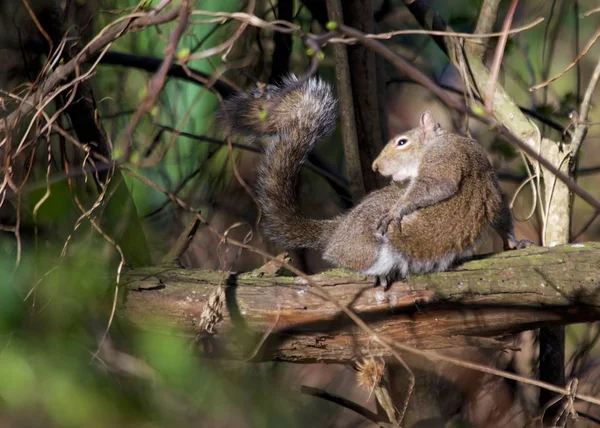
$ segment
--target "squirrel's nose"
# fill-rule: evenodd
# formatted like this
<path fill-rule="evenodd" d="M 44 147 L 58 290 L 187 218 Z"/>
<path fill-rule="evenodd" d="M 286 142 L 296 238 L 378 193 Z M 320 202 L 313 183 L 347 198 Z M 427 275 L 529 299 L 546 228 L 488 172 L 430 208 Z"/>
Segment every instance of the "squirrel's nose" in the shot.
<path fill-rule="evenodd" d="M 376 171 L 377 173 L 378 169 L 377 161 L 374 161 L 372 165 L 372 169 L 375 173 Z"/>

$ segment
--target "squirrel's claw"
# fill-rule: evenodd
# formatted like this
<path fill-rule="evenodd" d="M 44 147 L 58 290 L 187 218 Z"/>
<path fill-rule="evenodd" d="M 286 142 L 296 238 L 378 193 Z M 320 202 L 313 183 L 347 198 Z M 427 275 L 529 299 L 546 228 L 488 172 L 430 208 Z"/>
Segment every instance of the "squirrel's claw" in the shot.
<path fill-rule="evenodd" d="M 505 250 L 514 250 L 527 248 L 535 245 L 534 243 L 526 239 L 519 240 L 512 238 L 514 239 L 509 239 L 507 243 L 505 245 Z"/>
<path fill-rule="evenodd" d="M 390 224 L 394 218 L 394 214 L 390 211 L 380 219 L 378 224 L 377 227 L 377 236 L 383 237 L 386 234 Z"/>
<path fill-rule="evenodd" d="M 532 242 L 526 239 L 521 239 L 523 240 L 517 240 L 514 249 L 521 249 L 533 246 L 535 246 L 536 245 Z"/>
<path fill-rule="evenodd" d="M 393 208 L 385 215 L 380 219 L 377 228 L 377 236 L 383 237 L 387 233 L 389 226 L 392 221 L 397 221 L 397 226 L 400 231 L 401 227 L 401 223 L 403 216 L 403 214 L 397 210 L 398 209 Z"/>

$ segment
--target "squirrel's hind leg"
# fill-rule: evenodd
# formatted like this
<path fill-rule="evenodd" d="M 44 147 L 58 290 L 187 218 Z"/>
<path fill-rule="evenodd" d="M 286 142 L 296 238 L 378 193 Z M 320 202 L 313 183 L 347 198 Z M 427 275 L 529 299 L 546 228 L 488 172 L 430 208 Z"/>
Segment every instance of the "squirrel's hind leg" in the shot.
<path fill-rule="evenodd" d="M 386 292 L 389 287 L 389 280 L 387 276 L 383 275 L 375 275 L 374 278 L 374 287 L 382 286 Z"/>
<path fill-rule="evenodd" d="M 506 243 L 504 245 L 505 249 L 511 250 L 527 248 L 535 245 L 534 243 L 526 239 L 518 240 L 513 236 L 512 239 L 508 239 Z"/>
<path fill-rule="evenodd" d="M 401 280 L 406 280 L 402 277 L 395 273 L 389 273 L 385 275 L 376 275 L 374 278 L 374 287 L 381 286 L 383 287 L 384 291 L 388 291 L 392 284 L 396 281 Z M 412 287 L 409 282 L 409 288 L 412 292 Z"/>
<path fill-rule="evenodd" d="M 526 248 L 534 245 L 532 242 L 526 239 L 521 240 L 517 240 L 514 235 L 514 226 L 511 212 L 505 195 L 502 193 L 502 210 L 498 214 L 492 223 L 492 226 L 503 240 L 503 246 L 505 251 Z"/>

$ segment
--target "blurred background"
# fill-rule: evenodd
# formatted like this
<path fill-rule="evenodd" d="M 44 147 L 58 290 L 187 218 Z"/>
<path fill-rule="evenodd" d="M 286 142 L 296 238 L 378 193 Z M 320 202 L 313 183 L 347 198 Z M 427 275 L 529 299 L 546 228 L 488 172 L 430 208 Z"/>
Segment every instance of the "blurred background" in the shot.
<path fill-rule="evenodd" d="M 374 424 L 342 407 L 301 393 L 300 384 L 322 388 L 375 410 L 374 396 L 357 385 L 353 368 L 340 365 L 249 364 L 200 360 L 191 353 L 193 338 L 180 331 L 166 336 L 132 329 L 126 320 L 112 318 L 116 279 L 121 270 L 121 252 L 129 266 L 159 263 L 194 216 L 142 179 L 130 174 L 114 175 L 108 190 L 99 197 L 94 175 L 81 172 L 94 161 L 55 130 L 27 134 L 25 120 L 12 134 L 4 133 L 24 154 L 3 165 L 0 203 L 0 427 L 157 426 L 255 427 L 301 426 L 366 427 Z M 185 63 L 195 74 L 168 78 L 156 105 L 139 122 L 132 134 L 135 160 L 144 160 L 131 170 L 173 193 L 196 210 L 217 230 L 277 255 L 279 247 L 264 240 L 257 226 L 258 213 L 251 194 L 261 143 L 233 140 L 247 147 L 228 147 L 224 130 L 215 115 L 222 95 L 278 79 L 289 71 L 302 75 L 311 65 L 302 39 L 294 35 L 281 41 L 274 31 L 249 25 L 227 52 Z M 600 56 L 599 42 L 572 69 L 544 89 L 531 92 L 528 88 L 564 70 L 594 37 L 600 26 L 600 13 L 581 15 L 598 7 L 597 0 L 520 1 L 513 23 L 516 28 L 543 16 L 543 22 L 508 39 L 499 81 L 517 103 L 545 120 L 534 119 L 543 135 L 560 142 Z M 108 24 L 127 14 L 157 6 L 160 1 L 6 0 L 0 1 L 0 86 L 4 98 L 0 119 L 14 111 L 16 102 L 5 90 L 24 95 L 47 59 L 44 37 L 28 19 L 23 4 L 39 12 L 58 7 L 71 38 L 89 42 Z M 109 49 L 112 54 L 90 67 L 96 121 L 104 127 L 115 157 L 123 153 L 122 136 L 147 94 L 147 86 L 154 73 L 144 70 L 163 58 L 176 21 L 123 35 Z M 520 153 L 495 132 L 448 109 L 425 88 L 417 85 L 392 66 L 380 61 L 385 111 L 383 135 L 393 136 L 417 125 L 420 113 L 429 107 L 444 128 L 469 133 L 484 146 L 510 198 L 528 176 Z M 464 372 L 460 409 L 448 426 L 522 426 L 534 410 L 536 390 Z M 246 272 L 267 262 L 257 255 L 225 244 L 203 224 L 180 261 L 185 267 Z M 461 76 L 428 34 L 392 37 L 385 43 L 442 86 L 462 90 Z M 577 374 L 592 396 L 600 374 L 597 324 L 570 326 L 567 330 L 567 373 Z M 315 218 L 329 218 L 350 207 L 348 196 L 317 172 L 304 168 L 299 185 L 302 209 Z M 235 20 L 193 15 L 178 47 L 178 59 L 227 43 L 240 24 Z M 592 124 L 580 152 L 578 184 L 600 199 L 600 91 L 595 91 L 588 119 Z M 307 33 L 324 32 L 313 13 L 320 7 L 293 0 L 258 0 L 253 13 L 264 20 L 289 19 Z M 535 332 L 516 338 L 523 351 L 490 356 L 482 351 L 476 358 L 530 377 L 536 374 Z M 473 33 L 481 0 L 428 1 L 455 31 Z M 372 1 L 377 32 L 421 28 L 402 1 Z M 541 223 L 537 214 L 531 215 L 532 190 L 525 185 L 515 197 L 513 209 L 517 237 L 540 243 Z M 322 168 L 347 187 L 343 148 L 339 130 L 317 149 Z M 575 196 L 572 215 L 573 242 L 599 240 L 600 219 L 581 232 L 595 211 Z M 197 0 L 193 8 L 217 12 L 244 11 L 248 4 L 235 0 Z M 316 253 L 304 251 L 292 253 L 293 264 L 310 274 L 328 268 Z M 335 63 L 329 46 L 317 74 L 335 84 Z M 479 252 L 501 251 L 500 239 L 491 233 Z M 212 76 L 223 84 L 208 90 L 199 76 Z M 495 31 L 500 29 L 509 1 L 502 1 Z M 73 130 L 72 120 L 63 115 L 56 119 L 66 131 Z M 50 116 L 62 109 L 59 98 L 46 109 Z M 490 412 L 490 402 L 503 403 L 501 415 Z M 290 57 L 283 62 L 276 46 L 288 48 Z M 600 419 L 600 408 L 581 408 L 590 415 Z M 576 426 L 596 426 L 588 418 Z M 8 142 L 0 150 L 6 160 Z M 110 335 L 104 337 L 110 319 Z M 497 38 L 488 47 L 493 52 Z"/>

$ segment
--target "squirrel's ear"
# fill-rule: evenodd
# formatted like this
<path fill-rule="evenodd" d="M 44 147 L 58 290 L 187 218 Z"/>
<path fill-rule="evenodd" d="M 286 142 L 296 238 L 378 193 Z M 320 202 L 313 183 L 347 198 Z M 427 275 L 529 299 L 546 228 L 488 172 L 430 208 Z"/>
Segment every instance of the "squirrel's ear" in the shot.
<path fill-rule="evenodd" d="M 420 126 L 422 130 L 426 133 L 433 132 L 439 129 L 440 125 L 436 121 L 431 111 L 427 110 L 422 113 L 420 120 Z"/>

